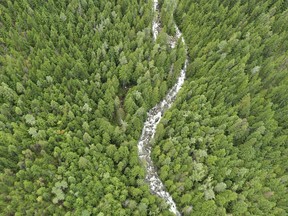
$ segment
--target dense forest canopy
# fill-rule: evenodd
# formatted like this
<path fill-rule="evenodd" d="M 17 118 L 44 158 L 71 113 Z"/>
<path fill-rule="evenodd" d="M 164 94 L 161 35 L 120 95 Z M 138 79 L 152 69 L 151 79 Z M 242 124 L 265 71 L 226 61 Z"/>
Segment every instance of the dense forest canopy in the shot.
<path fill-rule="evenodd" d="M 288 151 L 288 68 L 288 3 L 284 0 L 221 1 L 187 0 L 159 0 L 159 12 L 162 26 L 157 40 L 153 41 L 151 26 L 154 15 L 152 0 L 113 0 L 101 1 L 97 0 L 47 1 L 23 0 L 19 1 L 3 0 L 0 4 L 0 215 L 170 215 L 167 204 L 156 195 L 151 194 L 145 179 L 145 171 L 138 158 L 137 145 L 148 110 L 160 101 L 175 82 L 185 61 L 185 50 L 180 40 L 174 49 L 169 44 L 169 38 L 175 35 L 174 19 L 181 30 L 187 44 L 189 61 L 187 72 L 188 77 L 175 103 L 160 122 L 153 144 L 152 156 L 160 177 L 182 214 L 190 215 L 288 215 L 287 171 Z"/>
<path fill-rule="evenodd" d="M 151 25 L 153 17 L 152 2 L 134 1 L 30 1 L 1 1 L 0 36 L 0 67 L 0 101 L 1 105 L 0 122 L 0 150 L 1 189 L 0 208 L 3 215 L 71 215 L 108 214 L 112 212 L 116 215 L 169 213 L 165 202 L 151 193 L 144 179 L 144 170 L 139 162 L 137 152 L 137 141 L 140 135 L 147 110 L 160 100 L 175 81 L 183 64 L 183 50 L 180 45 L 172 50 L 167 43 L 167 34 L 163 31 L 155 43 L 152 38 Z M 174 69 L 170 70 L 173 63 Z"/>
<path fill-rule="evenodd" d="M 287 1 L 228 1 L 180 0 L 174 16 L 184 35 L 188 47 L 190 62 L 187 72 L 189 77 L 171 110 L 167 112 L 159 126 L 154 146 L 153 156 L 155 162 L 159 168 L 160 177 L 183 213 L 189 215 L 287 215 L 288 210 L 287 206 L 288 200 L 287 188 L 288 180 L 287 170 L 288 152 L 287 148 L 288 136 L 288 97 L 287 90 L 288 82 L 287 27 L 288 19 Z"/>

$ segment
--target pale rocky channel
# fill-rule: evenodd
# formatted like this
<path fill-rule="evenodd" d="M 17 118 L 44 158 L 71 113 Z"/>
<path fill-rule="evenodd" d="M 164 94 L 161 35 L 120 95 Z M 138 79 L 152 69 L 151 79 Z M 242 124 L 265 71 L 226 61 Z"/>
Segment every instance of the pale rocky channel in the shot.
<path fill-rule="evenodd" d="M 143 164 L 146 170 L 146 176 L 145 180 L 148 182 L 152 193 L 153 193 L 164 199 L 170 207 L 170 211 L 176 215 L 181 215 L 177 208 L 175 203 L 173 200 L 171 195 L 166 191 L 165 187 L 160 179 L 154 166 L 151 157 L 151 141 L 156 133 L 156 128 L 162 117 L 165 111 L 170 108 L 174 101 L 176 97 L 184 82 L 188 60 L 186 59 L 184 66 L 179 76 L 175 85 L 170 89 L 168 93 L 163 100 L 148 111 L 147 115 L 147 119 L 144 125 L 141 136 L 138 143 L 138 151 L 139 157 Z M 152 26 L 153 35 L 155 42 L 161 28 L 158 7 L 158 0 L 154 0 L 153 9 L 156 14 L 153 21 Z M 176 31 L 176 35 L 174 39 L 169 43 L 173 49 L 176 45 L 176 42 L 180 37 L 185 46 L 185 41 L 177 25 L 175 24 Z"/>

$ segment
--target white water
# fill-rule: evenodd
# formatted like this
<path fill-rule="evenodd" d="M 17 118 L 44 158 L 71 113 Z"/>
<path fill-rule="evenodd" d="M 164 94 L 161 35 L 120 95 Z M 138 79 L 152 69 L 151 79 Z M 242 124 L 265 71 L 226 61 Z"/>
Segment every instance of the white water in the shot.
<path fill-rule="evenodd" d="M 140 139 L 138 143 L 138 152 L 140 160 L 142 161 L 147 171 L 145 180 L 149 183 L 151 191 L 159 196 L 165 200 L 170 207 L 170 211 L 176 215 L 181 215 L 179 211 L 177 210 L 176 205 L 171 196 L 166 190 L 157 173 L 152 161 L 151 156 L 151 145 L 150 141 L 155 136 L 156 128 L 162 117 L 165 111 L 170 108 L 174 101 L 185 80 L 185 76 L 188 60 L 186 59 L 184 66 L 179 76 L 175 85 L 170 89 L 168 93 L 163 100 L 151 109 L 149 111 L 147 114 L 147 119 L 144 125 Z M 160 26 L 158 8 L 158 0 L 154 0 L 153 8 L 157 15 L 154 19 L 152 24 L 152 28 L 154 40 L 156 40 L 158 35 Z M 170 42 L 172 48 L 176 47 L 176 42 L 182 35 L 177 25 L 175 23 L 176 33 L 176 40 Z M 182 36 L 182 41 L 185 46 L 185 41 Z"/>
<path fill-rule="evenodd" d="M 155 41 L 159 32 L 160 23 L 159 22 L 158 4 L 158 0 L 154 0 L 153 3 L 153 11 L 156 12 L 156 18 L 155 16 L 152 24 L 152 27 L 153 37 Z"/>

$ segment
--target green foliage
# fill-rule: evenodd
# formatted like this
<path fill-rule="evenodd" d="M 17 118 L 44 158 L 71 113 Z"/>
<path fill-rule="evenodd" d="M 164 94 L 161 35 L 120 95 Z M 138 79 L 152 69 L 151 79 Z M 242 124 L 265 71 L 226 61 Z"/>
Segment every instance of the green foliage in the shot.
<path fill-rule="evenodd" d="M 161 199 L 151 194 L 147 186 L 138 185 L 138 180 L 144 180 L 144 169 L 139 163 L 136 145 L 140 135 L 147 110 L 160 101 L 175 82 L 177 77 L 168 77 L 167 71 L 181 56 L 170 58 L 170 53 L 178 53 L 178 47 L 172 49 L 167 42 L 155 43 L 152 38 L 151 26 L 152 20 L 152 1 L 92 1 L 88 0 L 74 1 L 14 1 L 4 0 L 0 6 L 0 129 L 0 186 L 0 215 L 109 215 L 112 211 L 115 215 L 152 214 L 160 214 L 167 212 L 168 206 L 163 207 Z M 179 74 L 180 70 L 175 69 L 175 74 Z M 150 97 L 153 91 L 155 98 Z"/>
<path fill-rule="evenodd" d="M 287 181 L 280 180 L 288 174 L 285 166 L 287 159 L 287 148 L 284 144 L 288 141 L 287 120 L 287 86 L 287 43 L 283 42 L 287 39 L 287 27 L 282 25 L 287 17 L 287 9 L 282 1 L 252 1 L 248 3 L 241 1 L 188 1 L 180 0 L 175 13 L 175 19 L 183 33 L 188 48 L 189 58 L 189 63 L 187 71 L 188 78 L 174 105 L 170 111 L 165 114 L 157 129 L 155 144 L 152 153 L 154 162 L 158 168 L 160 177 L 171 194 L 184 215 L 285 215 L 288 211 L 286 203 L 287 199 Z M 170 169 L 164 169 L 164 165 L 168 160 Z"/>
<path fill-rule="evenodd" d="M 0 215 L 169 215 L 168 207 L 162 199 L 151 194 L 144 180 L 145 172 L 138 159 L 137 142 L 141 133 L 147 110 L 160 101 L 175 82 L 185 61 L 185 48 L 180 39 L 173 50 L 168 43 L 175 36 L 174 17 L 183 34 L 188 48 L 189 62 L 185 84 L 172 108 L 165 115 L 157 129 L 152 152 L 154 163 L 158 168 L 159 175 L 183 215 L 287 215 L 287 154 L 288 127 L 287 24 L 287 1 L 247 1 L 161 0 L 159 6 L 161 30 L 155 43 L 152 38 L 151 25 L 153 17 L 151 1 L 93 1 L 89 0 L 73 1 L 15 1 L 3 0 L 0 5 L 0 204 Z"/>

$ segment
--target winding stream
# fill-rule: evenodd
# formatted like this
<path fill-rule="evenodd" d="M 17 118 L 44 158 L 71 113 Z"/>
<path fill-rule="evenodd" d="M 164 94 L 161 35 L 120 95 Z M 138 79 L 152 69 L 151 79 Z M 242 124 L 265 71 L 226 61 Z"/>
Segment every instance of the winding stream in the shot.
<path fill-rule="evenodd" d="M 175 85 L 170 89 L 168 93 L 163 100 L 148 111 L 147 115 L 147 119 L 144 125 L 141 136 L 138 143 L 138 152 L 140 160 L 142 161 L 145 167 L 146 171 L 146 180 L 149 184 L 152 193 L 156 194 L 165 200 L 170 207 L 170 211 L 176 215 L 181 215 L 179 211 L 177 210 L 176 205 L 171 196 L 166 190 L 165 187 L 160 179 L 154 166 L 151 157 L 151 139 L 155 136 L 156 128 L 162 117 L 165 111 L 170 108 L 174 101 L 185 80 L 185 75 L 188 61 L 186 57 L 184 66 L 179 76 Z M 154 0 L 153 4 L 153 8 L 157 15 L 154 19 L 152 24 L 152 28 L 154 40 L 157 38 L 159 31 L 160 25 L 158 9 L 158 0 Z M 171 47 L 174 48 L 176 44 L 176 42 L 182 35 L 177 25 L 175 23 L 176 33 L 176 40 L 171 41 Z M 185 41 L 182 36 L 182 41 L 185 46 Z"/>

